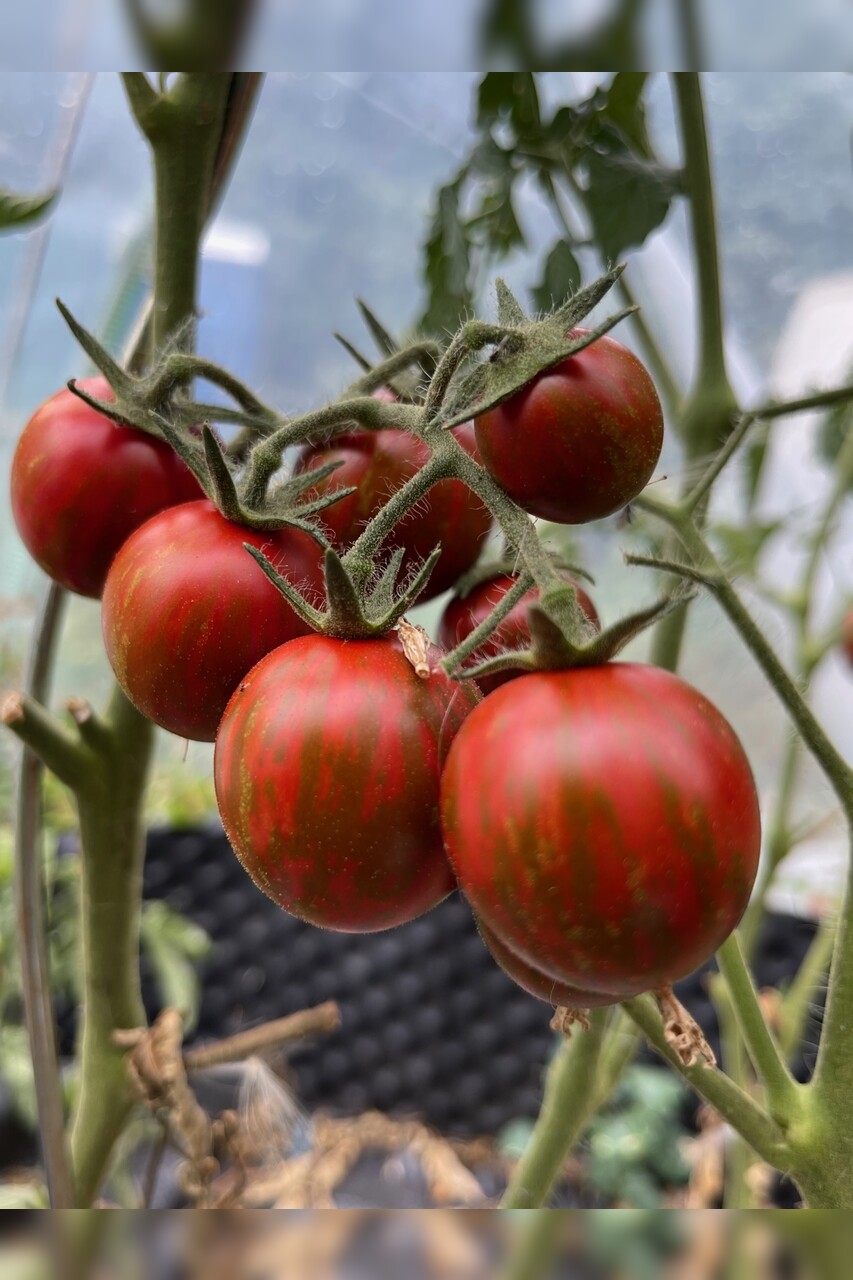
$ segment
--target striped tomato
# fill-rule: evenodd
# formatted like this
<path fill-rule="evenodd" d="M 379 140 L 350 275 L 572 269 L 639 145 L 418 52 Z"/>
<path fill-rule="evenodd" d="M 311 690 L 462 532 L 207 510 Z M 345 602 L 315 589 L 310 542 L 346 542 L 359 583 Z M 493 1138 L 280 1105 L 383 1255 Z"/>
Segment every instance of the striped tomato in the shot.
<path fill-rule="evenodd" d="M 454 683 L 436 668 L 428 678 L 420 678 L 405 657 L 395 635 L 362 641 L 342 641 L 314 635 L 285 644 L 262 660 L 243 680 L 226 709 L 217 737 L 214 770 L 218 804 L 226 832 L 242 864 L 264 892 L 286 910 L 314 924 L 344 932 L 372 932 L 398 925 L 427 911 L 450 893 L 456 884 L 443 850 L 439 816 L 439 780 L 446 753 L 460 725 L 479 699 L 477 690 Z M 441 654 L 432 649 L 432 664 Z"/>
<path fill-rule="evenodd" d="M 449 652 L 482 623 L 508 591 L 515 585 L 516 576 L 504 572 L 479 583 L 463 596 L 452 596 L 439 622 L 438 643 Z M 534 587 L 524 595 L 476 653 L 477 659 L 482 661 L 508 651 L 527 647 L 531 641 L 526 609 L 539 598 L 539 589 Z M 484 695 L 524 673 L 520 670 L 509 670 L 478 678 L 477 682 Z M 576 586 L 579 606 L 589 622 L 598 630 L 599 620 L 595 607 L 587 593 L 568 573 L 565 578 Z"/>
<path fill-rule="evenodd" d="M 534 967 L 519 956 L 482 922 L 478 920 L 478 928 L 484 943 L 495 961 L 514 982 L 529 994 L 554 1006 L 575 1009 L 583 1009 L 619 1003 L 621 997 L 586 991 L 569 985 Z"/>
<path fill-rule="evenodd" d="M 442 815 L 447 846 L 462 888 L 487 927 L 532 965 L 578 987 L 625 996 L 665 985 L 689 973 L 710 956 L 734 928 L 746 906 L 757 868 L 760 843 L 759 807 L 749 763 L 731 727 L 705 697 L 673 675 L 653 667 L 618 663 L 580 670 L 529 674 L 494 692 L 470 716 L 451 749 L 442 782 Z"/>
<path fill-rule="evenodd" d="M 337 461 L 341 466 L 317 487 L 323 494 L 355 485 L 357 490 L 323 511 L 321 518 L 339 548 L 349 548 L 367 523 L 397 490 L 419 470 L 428 458 L 428 450 L 422 442 L 405 431 L 392 429 L 375 432 L 363 431 L 339 437 L 329 443 L 304 446 L 295 469 L 305 471 Z M 438 482 L 396 528 L 390 544 L 406 548 L 405 570 L 424 560 L 440 542 L 443 550 L 422 598 L 431 599 L 449 588 L 474 565 L 491 527 L 491 515 L 461 481 L 449 479 Z M 453 432 L 466 450 L 476 456 L 473 427 L 469 423 Z"/>
<path fill-rule="evenodd" d="M 118 425 L 95 410 L 66 388 L 48 399 L 27 423 L 16 448 L 11 471 L 11 505 L 19 534 L 32 557 L 48 575 L 65 588 L 85 596 L 100 598 L 109 566 L 122 544 L 139 526 L 161 510 L 202 497 L 200 486 L 186 465 L 165 442 L 132 427 Z M 80 381 L 80 386 L 94 397 L 108 402 L 115 398 L 104 377 Z"/>
<path fill-rule="evenodd" d="M 263 550 L 289 578 L 320 595 L 323 589 L 320 549 L 309 535 L 291 528 L 269 531 L 252 530 L 227 521 L 210 502 L 200 501 L 165 511 L 146 523 L 123 545 L 111 568 L 104 588 L 102 618 L 106 651 L 118 681 L 135 707 L 157 724 L 181 737 L 212 742 L 226 703 L 243 676 L 259 659 L 282 643 L 309 631 L 242 545 L 247 542 Z"/>

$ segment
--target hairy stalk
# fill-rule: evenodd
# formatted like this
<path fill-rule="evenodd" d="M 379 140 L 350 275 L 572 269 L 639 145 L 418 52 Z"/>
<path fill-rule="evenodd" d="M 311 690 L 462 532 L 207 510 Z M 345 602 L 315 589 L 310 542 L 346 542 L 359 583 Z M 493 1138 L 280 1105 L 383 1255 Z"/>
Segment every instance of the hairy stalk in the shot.
<path fill-rule="evenodd" d="M 725 980 L 718 975 L 714 975 L 710 983 L 710 993 L 719 1024 L 724 1069 L 731 1080 L 746 1092 L 749 1087 L 749 1072 L 745 1046 L 735 1014 L 731 994 Z M 748 1181 L 748 1171 L 756 1159 L 749 1146 L 736 1132 L 726 1145 L 724 1169 L 723 1207 L 728 1210 L 751 1209 L 753 1203 Z"/>
<path fill-rule="evenodd" d="M 673 73 L 672 78 L 683 157 L 683 174 L 689 205 L 692 250 L 698 302 L 699 362 L 693 385 L 680 418 L 687 467 L 709 454 L 725 442 L 737 415 L 737 402 L 728 377 L 723 338 L 724 334 L 715 207 L 708 138 L 700 76 L 694 72 Z M 688 615 L 688 606 L 665 617 L 655 630 L 651 662 L 673 672 L 678 666 Z M 704 511 L 704 503 L 695 510 L 700 521 Z"/>
<path fill-rule="evenodd" d="M 80 1092 L 71 1133 L 71 1147 L 79 1202 L 89 1205 L 100 1185 L 112 1147 L 125 1122 L 131 1099 L 123 1052 L 112 1043 L 112 1031 L 144 1024 L 138 962 L 140 911 L 145 834 L 143 820 L 144 794 L 155 732 L 153 725 L 135 710 L 116 686 L 104 722 L 108 737 L 101 752 L 91 761 L 86 780 L 77 793 L 82 851 L 82 1023 L 79 1048 Z"/>
<path fill-rule="evenodd" d="M 560 1210 L 537 1209 L 523 1215 L 525 1220 L 518 1225 L 517 1233 L 512 1242 L 507 1266 L 504 1275 L 504 1280 L 549 1280 L 558 1252 L 561 1229 L 564 1224 L 564 1215 Z"/>
<path fill-rule="evenodd" d="M 548 1071 L 542 1107 L 527 1148 L 516 1168 L 501 1203 L 503 1209 L 537 1208 L 546 1204 L 568 1156 L 596 1102 L 597 1068 L 610 1010 L 592 1010 L 588 1030 L 574 1029 L 570 1038 L 561 1043 Z"/>

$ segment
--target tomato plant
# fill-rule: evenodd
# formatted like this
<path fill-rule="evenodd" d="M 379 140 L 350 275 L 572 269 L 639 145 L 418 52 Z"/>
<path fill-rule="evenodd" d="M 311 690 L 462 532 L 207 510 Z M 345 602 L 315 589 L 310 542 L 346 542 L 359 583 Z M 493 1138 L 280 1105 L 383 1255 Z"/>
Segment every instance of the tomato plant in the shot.
<path fill-rule="evenodd" d="M 527 961 L 575 986 L 623 995 L 661 988 L 697 968 L 731 932 L 745 909 L 756 872 L 760 845 L 759 805 L 748 761 L 730 726 L 706 698 L 673 675 L 649 666 L 614 663 L 602 667 L 526 675 L 487 698 L 463 727 L 451 751 L 443 779 L 442 804 L 445 838 L 460 884 L 486 926 Z"/>
<path fill-rule="evenodd" d="M 347 642 L 317 635 L 293 640 L 266 656 L 241 682 L 227 707 L 217 736 L 214 767 L 217 798 L 226 833 L 246 869 L 263 891 L 291 913 L 324 927 L 353 933 L 387 929 L 422 914 L 450 893 L 456 884 L 443 849 L 438 807 L 440 772 L 452 739 L 480 696 L 474 687 L 460 687 L 436 669 L 425 680 L 416 674 L 394 634 L 380 639 Z M 432 664 L 442 655 L 432 648 Z"/>
<path fill-rule="evenodd" d="M 22 540 L 35 561 L 55 582 L 81 595 L 99 598 L 112 560 L 124 541 L 143 523 L 162 510 L 200 498 L 201 490 L 193 474 L 166 443 L 134 427 L 117 425 L 65 388 L 48 399 L 29 420 L 16 447 L 11 472 L 11 501 L 15 521 Z M 79 383 L 92 397 L 107 401 L 115 399 L 105 378 L 91 378 Z"/>
<path fill-rule="evenodd" d="M 103 631 L 107 653 L 119 683 L 135 706 L 156 723 L 181 737 L 212 742 L 227 702 L 242 677 L 260 658 L 285 641 L 306 633 L 308 628 L 275 589 L 243 547 L 245 542 L 264 550 L 284 569 L 318 595 L 322 592 L 320 549 L 310 536 L 289 526 L 276 531 L 253 530 L 227 521 L 209 501 L 199 501 L 163 512 L 149 521 L 124 544 L 108 574 L 103 597 Z"/>
<path fill-rule="evenodd" d="M 320 493 L 329 493 L 341 488 L 356 486 L 356 492 L 344 497 L 323 512 L 322 521 L 341 550 L 352 545 L 368 521 L 381 509 L 390 496 L 422 467 L 430 454 L 423 442 L 403 430 L 390 430 L 353 432 L 326 443 L 304 446 L 296 465 L 297 471 L 315 468 L 330 462 L 341 462 L 341 466 L 317 486 Z M 410 511 L 394 532 L 394 545 L 406 548 L 405 570 L 422 561 L 441 543 L 442 551 L 422 598 L 431 599 L 449 588 L 475 563 L 493 522 L 490 513 L 460 480 L 446 479 L 432 487 L 418 507 Z M 473 425 L 468 424 L 453 433 L 470 455 L 477 456 Z"/>
<path fill-rule="evenodd" d="M 585 1009 L 618 1003 L 620 997 L 580 989 L 563 982 L 530 964 L 517 954 L 479 919 L 478 928 L 484 943 L 495 961 L 514 982 L 528 993 L 556 1007 L 560 1006 L 571 1009 Z"/>
<path fill-rule="evenodd" d="M 663 440 L 663 415 L 655 387 L 644 366 L 632 351 L 605 335 L 555 366 L 541 373 L 509 399 L 478 417 L 475 422 L 476 439 L 485 466 L 509 496 L 530 513 L 556 523 L 577 524 L 604 518 L 626 506 L 647 484 L 659 459 Z"/>
<path fill-rule="evenodd" d="M 501 599 L 513 586 L 518 579 L 511 573 L 499 573 L 476 584 L 466 594 L 453 596 L 447 604 L 439 623 L 438 640 L 442 647 L 449 650 L 459 644 L 485 620 Z M 526 593 L 499 624 L 478 651 L 478 657 L 482 660 L 511 650 L 523 648 L 531 640 L 527 616 L 528 607 L 539 599 L 539 589 L 535 587 Z M 488 694 L 503 684 L 521 675 L 522 671 L 507 670 L 478 678 L 477 682 L 483 694 Z M 566 572 L 565 577 L 575 586 L 580 607 L 588 621 L 597 629 L 600 621 L 594 605 L 587 592 Z"/>

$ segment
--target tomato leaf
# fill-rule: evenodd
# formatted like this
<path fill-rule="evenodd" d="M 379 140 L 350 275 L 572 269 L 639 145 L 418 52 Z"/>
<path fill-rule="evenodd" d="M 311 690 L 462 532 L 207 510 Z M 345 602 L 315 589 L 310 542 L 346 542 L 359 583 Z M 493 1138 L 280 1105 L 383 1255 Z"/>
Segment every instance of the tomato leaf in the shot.
<path fill-rule="evenodd" d="M 518 72 L 488 72 L 480 83 L 477 101 L 477 123 L 482 128 L 489 128 L 504 117 L 510 121 L 518 134 L 522 136 L 531 130 L 538 129 L 541 123 L 541 116 L 538 92 L 534 75 L 528 71 Z"/>
<path fill-rule="evenodd" d="M 649 160 L 654 158 L 647 131 L 643 96 L 649 73 L 645 72 L 617 72 L 608 90 L 602 113 L 619 131 L 637 154 Z"/>
<path fill-rule="evenodd" d="M 575 292 L 581 283 L 580 267 L 568 241 L 564 239 L 557 242 L 551 250 L 545 262 L 541 281 L 532 291 L 534 303 L 540 310 L 549 310 Z"/>
<path fill-rule="evenodd" d="M 641 244 L 666 218 L 672 198 L 680 188 L 680 178 L 673 170 L 645 161 L 619 144 L 612 149 L 591 149 L 585 154 L 584 166 L 586 170 L 586 201 L 596 238 L 606 258 L 614 261 L 628 248 Z"/>
<path fill-rule="evenodd" d="M 455 330 L 461 316 L 472 307 L 472 292 L 470 283 L 471 263 L 471 247 L 469 235 L 460 213 L 460 195 L 461 185 L 467 173 L 467 168 L 462 170 L 455 180 L 440 189 L 429 235 L 426 246 L 425 277 L 428 288 L 428 304 L 420 322 L 427 332 L 444 333 Z"/>
<path fill-rule="evenodd" d="M 47 213 L 55 201 L 58 193 L 55 189 L 48 193 L 35 196 L 21 196 L 4 188 L 0 188 L 0 231 L 10 230 L 14 231 L 35 221 Z"/>

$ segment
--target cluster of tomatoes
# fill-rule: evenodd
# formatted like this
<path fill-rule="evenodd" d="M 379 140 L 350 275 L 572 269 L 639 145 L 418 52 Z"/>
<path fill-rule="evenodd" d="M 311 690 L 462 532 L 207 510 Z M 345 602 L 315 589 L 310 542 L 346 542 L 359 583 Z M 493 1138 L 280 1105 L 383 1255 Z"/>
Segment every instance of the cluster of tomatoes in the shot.
<path fill-rule="evenodd" d="M 243 547 L 256 545 L 303 594 L 323 599 L 321 547 L 299 529 L 257 530 L 230 523 L 203 495 L 184 463 L 162 442 L 130 427 L 117 427 L 65 390 L 39 408 L 22 435 L 11 472 L 13 509 L 22 538 L 39 565 L 70 590 L 100 598 L 108 659 L 128 697 L 150 720 L 183 737 L 216 742 L 214 771 L 220 814 L 235 851 L 254 880 L 285 909 L 320 926 L 353 932 L 383 929 L 413 919 L 461 885 L 492 954 L 522 987 L 555 1004 L 592 1007 L 665 985 L 696 968 L 724 940 L 744 911 L 756 871 L 760 839 L 757 798 L 748 762 L 730 726 L 705 698 L 676 677 L 651 667 L 619 663 L 563 671 L 501 672 L 476 684 L 445 676 L 438 660 L 481 623 L 516 580 L 510 572 L 487 576 L 446 606 L 435 645 L 416 664 L 396 631 L 378 638 L 342 640 L 312 633 Z M 649 480 L 662 448 L 662 415 L 653 384 L 637 358 L 610 338 L 600 338 L 455 434 L 520 507 L 554 522 L 579 523 L 609 515 L 629 502 Z M 342 464 L 318 480 L 319 490 L 355 487 L 321 514 L 328 536 L 342 550 L 428 457 L 424 443 L 402 430 L 351 433 L 301 449 L 297 470 Z M 394 539 L 412 566 L 442 543 L 425 599 L 451 588 L 476 562 L 491 527 L 491 515 L 460 481 L 447 478 L 396 528 Z M 525 644 L 534 588 L 506 616 L 480 650 L 483 658 Z M 578 600 L 592 630 L 599 624 L 592 600 L 578 587 Z M 93 379 L 87 391 L 109 399 L 107 384 Z"/>

